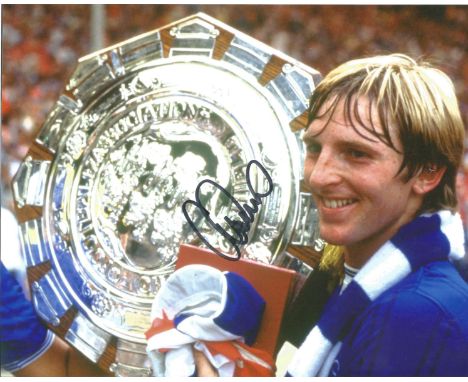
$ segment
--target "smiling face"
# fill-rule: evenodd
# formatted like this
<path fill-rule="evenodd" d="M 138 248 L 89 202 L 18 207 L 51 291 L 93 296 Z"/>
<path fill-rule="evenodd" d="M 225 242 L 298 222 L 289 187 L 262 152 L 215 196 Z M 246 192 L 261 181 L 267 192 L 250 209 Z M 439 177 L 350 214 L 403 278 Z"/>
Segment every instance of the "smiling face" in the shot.
<path fill-rule="evenodd" d="M 320 220 L 320 235 L 328 243 L 345 246 L 345 260 L 350 266 L 360 267 L 382 244 L 393 236 L 401 226 L 413 218 L 421 205 L 423 196 L 420 189 L 420 183 L 418 175 L 405 182 L 405 171 L 397 176 L 402 160 L 402 155 L 369 133 L 357 121 L 353 121 L 355 129 L 343 114 L 343 102 L 339 102 L 331 117 L 327 114 L 313 121 L 304 135 L 307 151 L 304 174 L 306 183 L 312 193 L 318 209 Z M 369 104 L 367 98 L 359 98 L 358 103 L 359 116 L 363 124 L 370 124 L 368 113 Z M 391 136 L 397 150 L 401 152 L 401 144 L 396 136 Z M 376 132 L 383 132 L 378 123 L 378 117 L 372 118 Z M 326 102 L 318 114 L 322 115 L 324 110 L 330 105 Z M 391 134 L 396 135 L 392 129 Z"/>

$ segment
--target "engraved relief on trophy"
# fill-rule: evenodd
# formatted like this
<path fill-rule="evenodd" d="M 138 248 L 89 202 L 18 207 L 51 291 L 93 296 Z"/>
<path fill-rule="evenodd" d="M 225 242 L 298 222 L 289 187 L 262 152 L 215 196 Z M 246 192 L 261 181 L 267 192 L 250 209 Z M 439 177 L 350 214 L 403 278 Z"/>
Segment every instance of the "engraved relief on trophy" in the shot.
<path fill-rule="evenodd" d="M 246 151 L 235 131 L 239 130 L 234 121 L 228 121 L 225 112 L 207 101 L 178 92 L 178 94 L 150 99 L 115 113 L 105 122 L 106 128 L 96 127 L 96 133 L 88 139 L 92 143 L 84 151 L 76 171 L 72 194 L 77 196 L 71 216 L 74 221 L 75 242 L 82 243 L 84 251 L 77 250 L 80 262 L 90 264 L 83 268 L 103 282 L 116 286 L 122 291 L 143 297 L 152 295 L 160 284 L 159 277 L 147 277 L 171 273 L 181 243 L 193 242 L 196 236 L 183 217 L 180 205 L 191 196 L 200 179 L 211 179 L 232 193 L 239 200 L 246 201 L 249 195 L 244 174 L 247 163 Z M 217 189 L 206 188 L 202 197 L 205 204 L 220 222 L 225 215 L 234 216 L 232 202 Z M 222 248 L 230 248 L 225 239 L 214 234 L 209 226 L 194 212 L 194 219 L 200 223 L 200 229 Z M 86 140 L 71 139 L 67 142 L 79 142 L 79 148 L 86 146 Z M 71 155 L 79 150 L 68 147 L 66 151 Z"/>
<path fill-rule="evenodd" d="M 119 141 L 106 156 L 98 171 L 91 202 L 97 224 L 100 241 L 115 259 L 135 268 L 149 270 L 160 268 L 174 263 L 180 242 L 193 239 L 193 235 L 187 227 L 180 211 L 180 206 L 202 177 L 220 180 L 227 185 L 229 179 L 224 170 L 229 167 L 227 152 L 222 147 L 222 143 L 202 130 L 200 125 L 205 125 L 211 114 L 209 110 L 194 103 L 182 103 L 179 99 L 166 102 L 150 103 L 138 108 L 143 113 L 148 110 L 162 117 L 148 125 L 145 124 Z M 189 108 L 186 121 L 177 114 L 184 112 L 184 108 Z M 227 131 L 225 124 L 218 127 L 219 132 Z M 212 119 L 223 122 L 214 115 Z"/>

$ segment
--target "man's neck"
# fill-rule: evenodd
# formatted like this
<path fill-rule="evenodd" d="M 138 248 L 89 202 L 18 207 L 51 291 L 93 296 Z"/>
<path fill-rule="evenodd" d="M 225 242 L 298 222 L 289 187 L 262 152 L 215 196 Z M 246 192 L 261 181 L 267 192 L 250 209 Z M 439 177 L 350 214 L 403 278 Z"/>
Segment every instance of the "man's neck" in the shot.
<path fill-rule="evenodd" d="M 355 250 L 350 250 L 347 248 L 345 248 L 345 263 L 349 266 L 353 268 L 360 269 L 372 256 L 375 252 L 367 253 L 363 251 Z"/>
<path fill-rule="evenodd" d="M 387 232 L 384 234 L 376 235 L 372 240 L 368 239 L 364 242 L 355 243 L 352 245 L 344 247 L 344 259 L 346 264 L 354 268 L 361 269 L 365 264 L 379 249 L 383 245 L 394 236 L 399 229 L 396 229 L 391 232 Z"/>

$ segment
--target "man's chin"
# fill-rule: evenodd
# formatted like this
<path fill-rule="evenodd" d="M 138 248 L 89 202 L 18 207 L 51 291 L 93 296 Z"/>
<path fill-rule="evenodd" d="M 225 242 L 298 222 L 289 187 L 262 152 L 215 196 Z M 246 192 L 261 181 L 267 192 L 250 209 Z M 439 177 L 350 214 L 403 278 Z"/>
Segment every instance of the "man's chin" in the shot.
<path fill-rule="evenodd" d="M 325 232 L 320 231 L 320 238 L 326 242 L 328 244 L 339 246 L 343 246 L 349 243 L 343 235 L 337 233 L 333 233 Z"/>

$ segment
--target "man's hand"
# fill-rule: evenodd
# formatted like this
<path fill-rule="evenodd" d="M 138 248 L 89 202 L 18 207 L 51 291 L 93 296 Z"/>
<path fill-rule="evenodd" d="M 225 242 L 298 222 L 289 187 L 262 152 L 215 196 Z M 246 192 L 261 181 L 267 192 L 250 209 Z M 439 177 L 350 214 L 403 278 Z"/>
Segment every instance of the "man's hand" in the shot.
<path fill-rule="evenodd" d="M 194 356 L 197 374 L 198 377 L 219 377 L 219 375 L 217 371 L 211 364 L 206 356 L 200 351 L 192 347 Z"/>
<path fill-rule="evenodd" d="M 88 359 L 82 354 L 70 346 L 60 338 L 56 336 L 50 348 L 40 357 L 25 367 L 13 373 L 17 377 L 69 377 L 110 377 L 111 373 L 106 373 Z"/>

